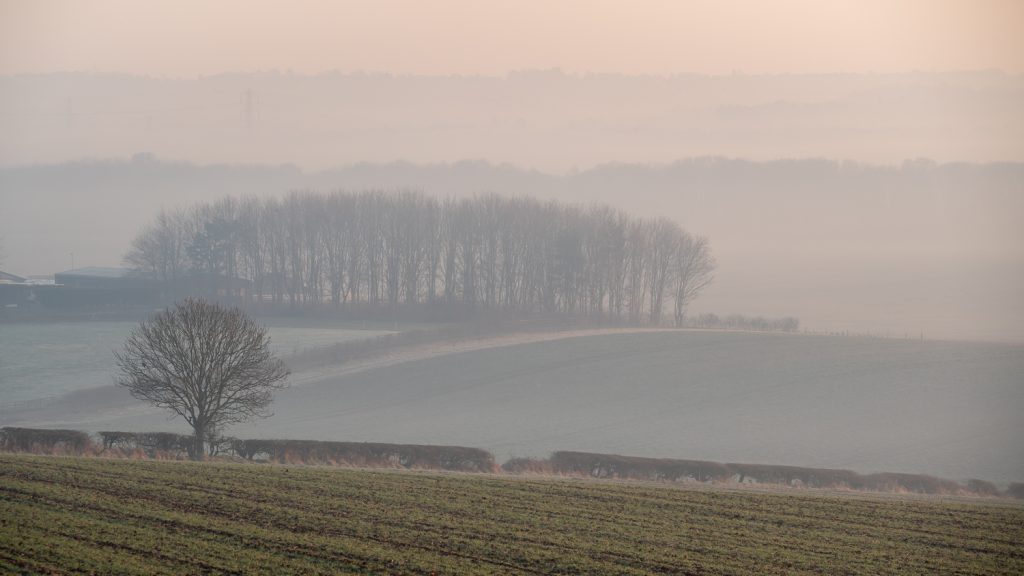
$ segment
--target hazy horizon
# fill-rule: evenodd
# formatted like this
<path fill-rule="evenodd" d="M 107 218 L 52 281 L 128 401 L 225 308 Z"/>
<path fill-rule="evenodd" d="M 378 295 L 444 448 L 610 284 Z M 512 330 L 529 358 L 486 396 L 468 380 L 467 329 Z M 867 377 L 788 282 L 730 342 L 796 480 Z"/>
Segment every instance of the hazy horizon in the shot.
<path fill-rule="evenodd" d="M 924 157 L 939 162 L 1018 162 L 1024 160 L 1024 76 L 996 72 L 798 75 L 686 75 L 667 77 L 568 74 L 554 69 L 486 77 L 337 74 L 301 75 L 280 73 L 228 74 L 189 79 L 171 79 L 132 75 L 77 73 L 0 76 L 0 165 L 43 164 L 87 159 L 126 158 L 145 151 L 167 160 L 201 163 L 270 164 L 290 163 L 312 171 L 365 162 L 453 163 L 473 158 L 561 175 L 610 163 L 669 163 L 689 157 L 721 156 L 760 161 L 818 158 L 895 166 Z"/>
<path fill-rule="evenodd" d="M 450 164 L 364 163 L 322 171 L 304 171 L 294 166 L 173 163 L 143 155 L 125 159 L 0 169 L 0 220 L 6 243 L 6 270 L 18 274 L 50 274 L 78 266 L 119 266 L 133 237 L 163 208 L 181 208 L 227 196 L 282 196 L 289 190 L 414 189 L 435 197 L 465 197 L 487 191 L 513 197 L 525 195 L 577 204 L 605 203 L 641 217 L 670 217 L 693 233 L 706 236 L 719 265 L 715 280 L 693 304 L 693 313 L 796 316 L 810 330 L 869 333 L 879 336 L 1024 342 L 1024 230 L 1015 219 L 1024 209 L 1024 164 L 941 164 L 919 161 L 891 167 L 820 160 L 760 162 L 708 157 L 663 164 L 608 164 L 562 176 L 475 161 Z"/>
<path fill-rule="evenodd" d="M 1024 342 L 1024 230 L 1015 217 L 1024 210 L 1024 75 L 998 72 L 674 75 L 578 74 L 549 69 L 487 76 L 303 73 L 222 74 L 184 79 L 129 74 L 63 73 L 0 75 L 0 222 L 9 272 L 48 275 L 73 265 L 119 265 L 131 240 L 160 209 L 232 195 L 281 195 L 292 189 L 417 189 L 437 197 L 492 192 L 582 203 L 603 202 L 642 217 L 666 216 L 708 239 L 719 264 L 716 280 L 694 304 L 693 311 L 799 317 L 810 330 Z"/>

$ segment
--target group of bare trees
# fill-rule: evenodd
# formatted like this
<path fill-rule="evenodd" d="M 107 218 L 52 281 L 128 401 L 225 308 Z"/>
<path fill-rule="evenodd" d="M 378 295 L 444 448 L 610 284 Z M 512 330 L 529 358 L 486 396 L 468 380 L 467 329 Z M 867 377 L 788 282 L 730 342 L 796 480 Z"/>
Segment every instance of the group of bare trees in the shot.
<path fill-rule="evenodd" d="M 714 264 L 706 239 L 691 235 L 669 219 L 638 219 L 607 206 L 582 207 L 521 197 L 484 196 L 438 199 L 413 192 L 315 193 L 294 191 L 283 198 L 226 198 L 184 210 L 160 213 L 135 239 L 125 262 L 169 287 L 191 278 L 219 279 L 220 297 L 240 302 L 294 306 L 363 304 L 393 308 L 402 305 L 453 305 L 531 313 L 559 313 L 659 324 L 667 312 L 680 325 L 688 305 L 711 280 Z"/>

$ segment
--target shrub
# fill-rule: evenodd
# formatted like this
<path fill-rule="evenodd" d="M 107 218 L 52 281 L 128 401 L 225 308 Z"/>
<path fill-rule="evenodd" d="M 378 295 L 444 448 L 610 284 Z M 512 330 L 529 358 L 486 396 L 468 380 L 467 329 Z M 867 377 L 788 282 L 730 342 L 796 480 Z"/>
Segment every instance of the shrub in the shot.
<path fill-rule="evenodd" d="M 955 482 L 925 475 L 890 473 L 880 473 L 863 476 L 861 483 L 862 489 L 883 492 L 906 492 L 926 494 L 956 494 L 964 491 L 964 487 Z"/>
<path fill-rule="evenodd" d="M 733 473 L 726 465 L 714 462 L 633 457 L 614 455 L 562 451 L 553 453 L 550 460 L 553 470 L 558 473 L 589 476 L 597 478 L 608 478 L 679 481 L 725 481 Z"/>
<path fill-rule="evenodd" d="M 5 451 L 43 453 L 64 453 L 81 454 L 93 448 L 89 435 L 83 432 L 74 430 L 55 430 L 5 427 L 0 430 L 0 445 Z"/>
<path fill-rule="evenodd" d="M 496 469 L 493 455 L 483 450 L 469 447 L 314 441 L 310 440 L 236 440 L 231 441 L 231 448 L 238 456 L 249 459 L 264 459 L 284 463 L 323 464 L 339 464 L 365 466 L 434 469 L 473 472 L 490 472 Z"/>
<path fill-rule="evenodd" d="M 1011 483 L 1005 493 L 1009 497 L 1020 499 L 1024 499 L 1024 483 L 1013 482 L 1015 483 Z"/>
<path fill-rule="evenodd" d="M 729 463 L 728 467 L 740 476 L 740 481 L 751 479 L 757 483 L 780 484 L 795 486 L 826 488 L 849 488 L 859 483 L 859 475 L 849 470 L 829 469 L 818 469 L 790 466 L 758 465 Z"/>
<path fill-rule="evenodd" d="M 103 451 L 118 449 L 130 452 L 137 450 L 143 451 L 149 458 L 164 457 L 180 458 L 187 456 L 188 451 L 192 444 L 192 436 L 163 432 L 137 433 L 113 431 L 103 431 L 98 433 L 102 439 Z"/>
<path fill-rule="evenodd" d="M 606 478 L 646 480 L 755 483 L 825 488 L 841 488 L 885 492 L 907 492 L 929 494 L 956 494 L 968 492 L 988 495 L 995 487 L 979 480 L 972 487 L 926 475 L 887 473 L 861 475 L 849 470 L 804 468 L 800 467 L 732 463 L 726 464 L 704 461 L 646 458 L 615 455 L 563 451 L 554 453 L 549 460 L 551 470 L 556 473 Z M 517 462 L 505 469 L 517 473 L 525 465 Z"/>
<path fill-rule="evenodd" d="M 966 486 L 968 491 L 976 495 L 983 496 L 1000 496 L 1000 491 L 993 483 L 978 479 L 972 479 L 968 481 Z"/>
<path fill-rule="evenodd" d="M 550 460 L 545 459 L 523 458 L 512 458 L 504 463 L 501 468 L 504 472 L 516 474 L 532 473 L 533 474 L 553 474 L 554 470 Z"/>

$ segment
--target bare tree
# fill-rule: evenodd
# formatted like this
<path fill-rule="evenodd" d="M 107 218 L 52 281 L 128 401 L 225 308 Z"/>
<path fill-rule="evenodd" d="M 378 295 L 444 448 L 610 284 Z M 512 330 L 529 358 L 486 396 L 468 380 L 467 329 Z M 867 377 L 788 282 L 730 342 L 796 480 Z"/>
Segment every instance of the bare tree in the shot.
<path fill-rule="evenodd" d="M 649 320 L 652 325 L 661 323 L 664 294 L 665 288 L 669 279 L 673 257 L 679 247 L 679 242 L 682 232 L 678 225 L 666 219 L 658 219 L 650 222 L 647 230 L 648 236 L 648 261 L 645 269 L 646 273 L 645 283 L 649 298 Z"/>
<path fill-rule="evenodd" d="M 684 232 L 679 235 L 675 261 L 675 295 L 674 300 L 675 304 L 674 317 L 676 326 L 683 326 L 688 305 L 712 282 L 716 263 L 710 251 L 706 238 L 693 236 Z"/>
<path fill-rule="evenodd" d="M 132 331 L 121 352 L 114 352 L 119 370 L 118 384 L 128 388 L 133 396 L 178 414 L 194 429 L 194 444 L 190 451 L 193 458 L 202 459 L 205 444 L 227 425 L 267 416 L 274 390 L 286 387 L 289 373 L 283 362 L 271 354 L 267 331 L 240 310 L 196 299 L 188 299 L 143 322 Z"/>
<path fill-rule="evenodd" d="M 148 276 L 160 282 L 164 290 L 164 298 L 173 298 L 177 284 L 184 272 L 186 265 L 186 214 L 182 211 L 168 212 L 162 209 L 153 223 L 145 228 L 134 240 L 129 251 L 124 258 L 124 262 L 143 275 Z"/>

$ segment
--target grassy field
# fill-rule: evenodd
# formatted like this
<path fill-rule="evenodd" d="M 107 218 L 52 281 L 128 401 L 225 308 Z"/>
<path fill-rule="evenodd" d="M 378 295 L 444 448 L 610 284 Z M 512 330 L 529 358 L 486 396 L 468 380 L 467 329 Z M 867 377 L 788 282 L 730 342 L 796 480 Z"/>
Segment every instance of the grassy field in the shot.
<path fill-rule="evenodd" d="M 0 454 L 0 571 L 40 573 L 356 573 L 795 574 L 1024 574 L 1024 508 L 1006 503 L 691 489 L 576 481 L 505 479 L 483 476 L 363 471 L 272 466 L 15 456 Z"/>

